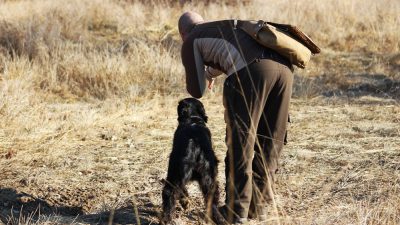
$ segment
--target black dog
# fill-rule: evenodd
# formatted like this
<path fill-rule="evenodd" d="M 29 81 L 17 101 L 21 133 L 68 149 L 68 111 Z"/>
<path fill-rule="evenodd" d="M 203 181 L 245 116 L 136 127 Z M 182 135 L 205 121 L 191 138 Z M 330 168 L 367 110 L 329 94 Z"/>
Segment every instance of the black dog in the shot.
<path fill-rule="evenodd" d="M 185 186 L 189 181 L 198 181 L 204 197 L 204 201 L 206 206 L 208 218 L 212 218 L 215 222 L 220 223 L 224 220 L 219 213 L 217 208 L 219 199 L 219 193 L 217 179 L 217 167 L 218 161 L 214 153 L 211 141 L 211 134 L 209 130 L 206 126 L 207 118 L 203 104 L 199 100 L 192 98 L 187 98 L 180 101 L 177 109 L 179 124 L 174 134 L 173 147 L 170 157 L 167 177 L 164 188 L 162 192 L 163 207 L 163 211 L 160 224 L 168 224 L 172 219 L 172 215 L 175 210 L 175 201 L 178 199 L 183 208 L 187 208 L 188 202 L 187 198 L 188 194 L 187 190 Z"/>

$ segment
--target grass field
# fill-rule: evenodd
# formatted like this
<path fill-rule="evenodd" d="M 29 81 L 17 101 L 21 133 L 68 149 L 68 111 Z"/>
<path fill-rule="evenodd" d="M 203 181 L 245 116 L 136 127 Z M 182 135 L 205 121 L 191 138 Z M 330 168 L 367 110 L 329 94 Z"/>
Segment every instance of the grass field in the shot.
<path fill-rule="evenodd" d="M 165 178 L 173 133 L 177 125 L 176 106 L 180 98 L 188 97 L 180 55 L 181 42 L 176 26 L 180 14 L 188 9 L 198 11 L 208 20 L 231 18 L 260 19 L 297 25 L 314 39 L 323 50 L 321 54 L 314 56 L 306 69 L 296 69 L 294 89 L 290 113 L 293 121 L 289 128 L 289 144 L 284 148 L 277 184 L 276 205 L 270 207 L 268 224 L 400 224 L 400 16 L 400 2 L 396 0 L 329 0 L 231 1 L 205 4 L 201 1 L 185 4 L 171 3 L 166 1 L 82 0 L 59 1 L 53 0 L 0 0 L 0 224 L 157 224 L 161 201 L 161 179 Z M 222 98 L 222 77 L 217 79 L 215 87 L 201 99 L 206 106 L 216 154 L 222 163 L 226 153 Z M 197 185 L 190 184 L 191 206 L 187 211 L 178 210 L 176 224 L 203 224 L 203 203 Z M 220 185 L 224 185 L 224 163 L 219 166 Z"/>

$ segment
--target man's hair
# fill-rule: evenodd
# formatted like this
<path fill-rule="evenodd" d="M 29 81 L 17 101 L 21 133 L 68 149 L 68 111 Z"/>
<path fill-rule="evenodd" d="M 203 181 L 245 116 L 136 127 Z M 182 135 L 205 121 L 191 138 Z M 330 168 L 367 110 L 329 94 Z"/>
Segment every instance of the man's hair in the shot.
<path fill-rule="evenodd" d="M 204 21 L 204 20 L 201 15 L 200 15 L 197 13 L 192 11 L 188 11 L 188 12 L 183 13 L 179 19 L 178 24 L 178 28 L 180 33 L 190 33 L 190 32 L 195 25 Z"/>

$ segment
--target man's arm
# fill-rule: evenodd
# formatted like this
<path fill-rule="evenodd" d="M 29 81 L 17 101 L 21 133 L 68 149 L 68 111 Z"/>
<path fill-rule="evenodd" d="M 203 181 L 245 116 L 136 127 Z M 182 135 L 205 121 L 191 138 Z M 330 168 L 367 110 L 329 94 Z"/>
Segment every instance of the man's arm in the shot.
<path fill-rule="evenodd" d="M 206 86 L 206 78 L 204 68 L 204 64 L 203 60 L 199 51 L 193 44 L 193 40 L 186 40 L 183 44 L 181 52 L 182 62 L 185 69 L 186 77 L 186 87 L 189 94 L 196 98 L 201 98 L 205 92 Z"/>

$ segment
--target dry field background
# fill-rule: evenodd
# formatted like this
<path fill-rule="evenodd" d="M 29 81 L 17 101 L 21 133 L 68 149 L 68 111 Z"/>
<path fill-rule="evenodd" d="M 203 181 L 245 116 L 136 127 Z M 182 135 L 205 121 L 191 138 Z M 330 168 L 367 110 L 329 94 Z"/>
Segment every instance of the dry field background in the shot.
<path fill-rule="evenodd" d="M 168 3 L 164 1 L 82 0 L 57 1 L 53 0 L 0 0 L 0 224 L 156 224 L 160 206 L 161 179 L 165 177 L 173 133 L 176 126 L 176 105 L 178 100 L 187 96 L 179 53 L 181 43 L 176 27 L 178 17 L 185 10 L 196 10 L 209 20 L 229 18 L 258 19 L 295 24 L 311 36 L 323 49 L 322 54 L 315 56 L 307 70 L 296 69 L 291 115 L 293 121 L 289 129 L 289 143 L 284 150 L 277 189 L 276 205 L 271 206 L 268 224 L 400 224 L 400 16 L 400 2 L 396 0 L 326 0 L 232 1 L 205 4 L 200 1 L 186 4 Z M 223 78 L 219 78 L 214 90 L 209 92 L 202 99 L 210 118 L 209 125 L 218 157 L 222 162 L 225 154 L 222 91 Z M 188 211 L 179 213 L 176 222 L 183 224 L 203 224 L 203 206 L 197 186 L 193 184 L 189 188 L 192 204 Z M 225 166 L 220 163 L 221 188 L 224 183 L 223 170 Z"/>

